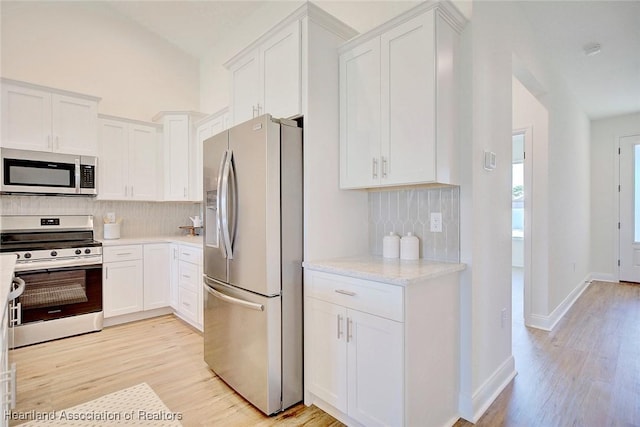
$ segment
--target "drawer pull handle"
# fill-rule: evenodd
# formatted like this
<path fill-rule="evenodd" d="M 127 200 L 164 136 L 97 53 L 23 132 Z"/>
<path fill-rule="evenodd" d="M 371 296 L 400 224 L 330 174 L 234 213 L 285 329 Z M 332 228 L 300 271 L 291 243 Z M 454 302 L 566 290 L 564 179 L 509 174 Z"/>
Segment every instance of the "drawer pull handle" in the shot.
<path fill-rule="evenodd" d="M 189 303 L 183 302 L 183 305 L 187 307 L 190 307 L 191 305 Z"/>
<path fill-rule="evenodd" d="M 132 253 L 131 252 L 127 252 L 125 253 L 118 253 L 117 256 L 123 256 L 132 255 Z"/>
<path fill-rule="evenodd" d="M 182 277 L 189 279 L 192 277 L 188 275 L 182 275 Z"/>
<path fill-rule="evenodd" d="M 336 289 L 335 292 L 341 294 L 349 296 L 356 296 L 356 293 L 354 292 L 349 291 L 340 289 Z"/>

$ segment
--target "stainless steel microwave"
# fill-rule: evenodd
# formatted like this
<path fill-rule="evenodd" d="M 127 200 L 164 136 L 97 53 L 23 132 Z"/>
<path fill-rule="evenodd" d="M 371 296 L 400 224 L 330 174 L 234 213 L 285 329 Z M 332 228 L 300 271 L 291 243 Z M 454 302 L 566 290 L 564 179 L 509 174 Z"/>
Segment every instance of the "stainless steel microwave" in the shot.
<path fill-rule="evenodd" d="M 83 156 L 66 154 L 1 148 L 0 153 L 0 173 L 1 179 L 0 192 L 4 194 L 29 194 L 70 195 L 97 196 L 96 180 L 97 174 L 97 158 L 92 156 Z"/>

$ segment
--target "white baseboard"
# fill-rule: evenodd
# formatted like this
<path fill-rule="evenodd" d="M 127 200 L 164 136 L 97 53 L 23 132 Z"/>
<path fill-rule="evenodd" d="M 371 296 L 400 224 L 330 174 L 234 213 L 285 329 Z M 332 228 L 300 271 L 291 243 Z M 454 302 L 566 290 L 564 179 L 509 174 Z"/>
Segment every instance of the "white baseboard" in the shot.
<path fill-rule="evenodd" d="M 592 279 L 592 274 L 588 274 L 582 282 L 580 282 L 558 306 L 548 315 L 531 314 L 529 318 L 526 326 L 548 331 L 552 331 L 557 324 L 572 306 L 575 302 L 586 289 Z"/>
<path fill-rule="evenodd" d="M 616 274 L 606 273 L 591 273 L 590 276 L 592 281 L 616 282 L 618 282 L 618 280 L 615 275 Z"/>
<path fill-rule="evenodd" d="M 461 417 L 475 424 L 503 390 L 513 379 L 516 375 L 514 358 L 511 354 L 491 376 L 488 380 L 484 382 L 472 396 L 459 395 L 459 406 Z"/>
<path fill-rule="evenodd" d="M 173 311 L 169 306 L 161 308 L 133 313 L 108 318 L 104 319 L 104 327 L 108 327 L 131 322 L 148 319 L 154 317 L 160 316 L 173 313 Z"/>

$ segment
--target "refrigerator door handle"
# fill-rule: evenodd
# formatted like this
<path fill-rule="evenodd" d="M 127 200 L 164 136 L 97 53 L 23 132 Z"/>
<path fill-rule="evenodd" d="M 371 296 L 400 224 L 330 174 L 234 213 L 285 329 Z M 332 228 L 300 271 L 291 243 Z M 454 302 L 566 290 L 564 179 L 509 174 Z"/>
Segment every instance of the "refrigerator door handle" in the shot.
<path fill-rule="evenodd" d="M 222 190 L 223 170 L 226 163 L 227 154 L 227 150 L 225 150 L 222 156 L 218 173 L 217 187 L 216 208 L 216 225 L 218 233 L 222 233 L 221 214 L 222 200 Z M 223 239 L 222 244 L 219 245 L 223 258 L 227 258 L 227 253 L 225 244 Z"/>
<path fill-rule="evenodd" d="M 233 259 L 233 255 L 231 241 L 229 225 L 229 208 L 228 204 L 229 190 L 230 170 L 231 166 L 232 151 L 227 151 L 225 164 L 223 169 L 223 173 L 221 193 L 221 202 L 222 206 L 221 215 L 221 221 L 222 225 L 221 229 L 228 259 Z"/>
<path fill-rule="evenodd" d="M 228 303 L 240 306 L 246 308 L 258 311 L 264 311 L 264 305 L 254 303 L 226 295 L 216 290 L 205 284 L 204 286 L 205 290 L 213 296 L 219 299 Z"/>
<path fill-rule="evenodd" d="M 237 227 L 238 202 L 237 191 L 237 184 L 235 170 L 235 163 L 232 151 L 229 160 L 229 184 L 230 196 L 228 195 L 231 199 L 230 202 L 231 208 L 230 215 L 228 215 L 229 225 L 228 231 L 229 243 L 229 252 L 231 252 L 235 238 Z"/>

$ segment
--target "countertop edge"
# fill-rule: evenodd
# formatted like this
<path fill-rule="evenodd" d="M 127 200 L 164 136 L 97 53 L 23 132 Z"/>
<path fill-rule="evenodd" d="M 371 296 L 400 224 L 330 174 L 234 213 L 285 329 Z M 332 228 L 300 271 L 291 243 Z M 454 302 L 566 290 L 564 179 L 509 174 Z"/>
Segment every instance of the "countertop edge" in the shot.
<path fill-rule="evenodd" d="M 401 286 L 406 286 L 419 283 L 424 281 L 459 272 L 466 269 L 466 263 L 429 262 L 430 271 L 423 273 L 415 273 L 407 274 L 402 277 L 375 272 L 364 269 L 357 266 L 349 266 L 332 264 L 338 260 L 330 260 L 328 261 L 303 261 L 303 268 L 313 271 L 342 275 L 343 276 L 386 283 Z M 382 264 L 384 260 L 373 258 L 367 263 L 370 265 Z"/>
<path fill-rule="evenodd" d="M 101 239 L 99 240 L 104 247 L 114 246 L 147 244 L 164 243 L 173 243 L 189 245 L 194 247 L 203 248 L 203 236 L 197 236 L 192 237 L 188 236 L 159 236 L 157 237 L 137 237 L 113 239 Z"/>

